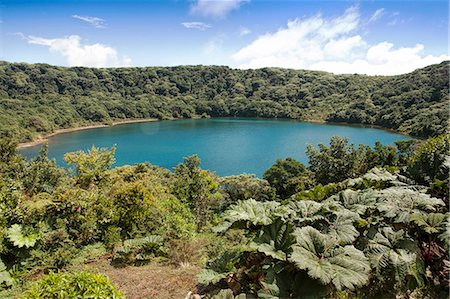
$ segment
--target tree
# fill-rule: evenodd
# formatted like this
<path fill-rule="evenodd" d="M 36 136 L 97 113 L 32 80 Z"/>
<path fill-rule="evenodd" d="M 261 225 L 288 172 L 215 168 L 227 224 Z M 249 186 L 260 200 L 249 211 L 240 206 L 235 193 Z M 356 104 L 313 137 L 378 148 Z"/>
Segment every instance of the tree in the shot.
<path fill-rule="evenodd" d="M 108 176 L 107 172 L 115 162 L 114 153 L 115 155 L 115 146 L 110 149 L 104 148 L 100 149 L 94 146 L 87 152 L 79 151 L 65 154 L 64 158 L 67 164 L 74 166 L 77 174 L 77 182 L 81 187 L 86 189 L 94 184 L 98 184 L 106 180 Z"/>
<path fill-rule="evenodd" d="M 244 200 L 252 198 L 259 200 L 271 200 L 275 198 L 275 191 L 270 185 L 267 180 L 259 179 L 254 175 L 246 174 L 242 174 L 237 176 L 231 176 L 225 177 L 221 179 L 220 184 L 221 188 L 228 194 L 229 198 L 228 202 L 232 203 L 239 200 Z"/>
<path fill-rule="evenodd" d="M 444 180 L 448 180 L 450 167 L 450 134 L 445 134 L 436 137 L 430 138 L 418 147 L 408 164 L 408 172 L 414 179 L 420 183 L 432 183 L 435 179 Z"/>
<path fill-rule="evenodd" d="M 319 150 L 315 149 L 312 145 L 308 145 L 306 152 L 309 158 L 310 170 L 315 173 L 315 177 L 318 183 L 325 184 L 342 181 L 350 177 L 354 177 L 354 163 L 356 155 L 353 146 L 349 144 L 348 139 L 337 136 L 333 136 L 330 141 L 330 147 L 319 143 Z"/>
<path fill-rule="evenodd" d="M 187 203 L 192 209 L 196 218 L 198 230 L 201 230 L 203 227 L 211 217 L 212 211 L 219 206 L 219 204 L 223 197 L 219 190 L 219 184 L 214 175 L 207 171 L 199 168 L 200 160 L 198 156 L 194 155 L 185 158 L 183 163 L 179 164 L 174 170 L 177 177 L 174 187 L 173 192 L 181 201 Z"/>
<path fill-rule="evenodd" d="M 309 172 L 303 164 L 291 158 L 287 158 L 283 160 L 278 159 L 274 165 L 273 165 L 264 173 L 263 178 L 269 182 L 276 190 L 278 196 L 283 199 L 287 198 L 296 193 L 303 190 L 308 189 L 314 185 L 313 173 Z"/>

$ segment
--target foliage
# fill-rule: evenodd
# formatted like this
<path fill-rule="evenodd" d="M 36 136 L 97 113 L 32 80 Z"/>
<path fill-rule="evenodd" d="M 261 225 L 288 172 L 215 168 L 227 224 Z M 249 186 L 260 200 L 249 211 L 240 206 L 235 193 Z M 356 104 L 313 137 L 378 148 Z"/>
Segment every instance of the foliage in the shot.
<path fill-rule="evenodd" d="M 129 68 L 68 68 L 37 64 L 0 62 L 0 115 L 0 135 L 8 133 L 22 142 L 50 133 L 57 129 L 100 123 L 110 123 L 115 120 L 145 118 L 171 119 L 176 118 L 189 118 L 203 115 L 213 117 L 258 117 L 353 123 L 379 126 L 418 136 L 432 136 L 445 133 L 449 117 L 448 98 L 449 93 L 448 62 L 430 66 L 410 73 L 396 76 L 335 75 L 324 72 L 270 68 L 254 70 L 239 70 L 221 66 L 196 66 Z"/>
<path fill-rule="evenodd" d="M 0 259 L 0 286 L 7 285 L 5 286 L 10 286 L 13 284 L 13 280 L 4 263 Z"/>
<path fill-rule="evenodd" d="M 408 173 L 416 180 L 420 183 L 431 183 L 434 179 L 443 180 L 447 180 L 448 185 L 448 181 L 450 168 L 450 134 L 445 134 L 429 139 L 422 143 L 414 153 L 408 164 Z"/>
<path fill-rule="evenodd" d="M 358 178 L 343 181 L 338 189 L 318 201 L 305 199 L 305 192 L 301 192 L 282 203 L 274 202 L 261 202 L 251 199 L 232 205 L 222 214 L 222 224 L 217 228 L 221 231 L 244 230 L 250 241 L 249 246 L 237 256 L 229 259 L 233 264 L 221 269 L 211 264 L 199 277 L 202 283 L 215 285 L 219 288 L 227 286 L 236 294 L 245 293 L 249 295 L 257 293 L 260 298 L 295 298 L 303 296 L 349 296 L 355 292 L 366 298 L 376 298 L 381 295 L 390 298 L 400 293 L 426 287 L 433 281 L 441 281 L 445 255 L 438 250 L 437 236 L 445 240 L 444 226 L 446 214 L 438 212 L 445 209 L 444 202 L 425 193 L 426 188 L 409 184 L 407 179 L 397 173 L 393 174 L 380 168 L 375 168 Z M 445 288 L 445 282 L 438 282 L 440 286 Z"/>
<path fill-rule="evenodd" d="M 365 285 L 368 279 L 368 274 L 370 269 L 368 260 L 361 251 L 352 246 L 339 246 L 337 240 L 321 233 L 312 227 L 304 227 L 296 230 L 294 235 L 297 241 L 293 248 L 291 259 L 299 269 L 307 270 L 310 277 L 320 280 L 322 284 L 327 284 L 332 283 L 338 291 L 346 288 L 352 290 L 356 287 Z"/>
<path fill-rule="evenodd" d="M 320 145 L 318 150 L 311 148 L 309 168 L 291 159 L 280 160 L 266 173 L 271 176 L 266 180 L 247 175 L 221 178 L 200 168 L 200 159 L 195 156 L 189 157 L 172 171 L 144 163 L 136 165 L 111 168 L 114 150 L 92 148 L 89 152 L 68 153 L 76 172 L 67 172 L 48 159 L 45 148 L 36 159 L 26 160 L 12 150 L 0 164 L 0 276 L 0 286 L 10 292 L 27 286 L 24 282 L 37 273 L 83 268 L 83 264 L 97 259 L 110 257 L 116 266 L 127 264 L 140 265 L 152 261 L 166 261 L 178 266 L 194 265 L 204 267 L 198 278 L 205 286 L 199 288 L 199 292 L 211 296 L 240 296 L 266 298 L 354 298 L 392 298 L 406 294 L 428 294 L 438 298 L 448 291 L 448 255 L 449 229 L 446 182 L 438 178 L 420 185 L 410 178 L 407 165 L 416 164 L 418 153 L 430 155 L 428 151 L 415 151 L 428 141 L 413 145 L 400 154 L 393 147 L 377 144 L 373 147 L 350 145 L 346 139 L 334 137 L 330 146 Z M 316 185 L 305 185 L 305 175 L 323 182 Z M 60 286 L 60 281 L 47 287 L 34 287 L 33 292 Z M 442 148 L 431 141 L 432 153 L 442 152 Z"/>
<path fill-rule="evenodd" d="M 151 235 L 141 238 L 133 239 L 129 239 L 124 241 L 122 246 L 118 246 L 115 250 L 116 255 L 114 258 L 116 262 L 130 264 L 135 264 L 139 265 L 149 261 L 153 258 L 157 256 L 161 256 L 165 255 L 166 251 L 163 246 L 163 238 L 159 236 L 155 235 Z"/>
<path fill-rule="evenodd" d="M 7 236 L 9 240 L 13 243 L 13 245 L 19 248 L 25 247 L 29 248 L 34 246 L 38 240 L 40 236 L 39 235 L 35 230 L 28 228 L 24 229 L 22 225 L 17 224 L 13 224 L 7 231 Z"/>
<path fill-rule="evenodd" d="M 78 180 L 77 183 L 83 188 L 89 188 L 92 184 L 96 184 L 100 183 L 106 179 L 105 173 L 115 162 L 114 156 L 115 148 L 109 150 L 105 148 L 99 149 L 93 146 L 87 153 L 80 151 L 66 154 L 64 158 L 67 164 L 74 165 L 77 175 Z"/>
<path fill-rule="evenodd" d="M 52 273 L 43 277 L 42 279 L 35 283 L 24 293 L 19 297 L 24 299 L 53 298 L 92 298 L 107 299 L 124 298 L 123 294 L 113 285 L 109 282 L 108 278 L 101 274 L 93 274 L 86 272 L 77 272 L 75 273 Z"/>
<path fill-rule="evenodd" d="M 197 221 L 198 230 L 201 230 L 211 218 L 213 210 L 219 206 L 219 203 L 222 199 L 222 195 L 219 191 L 219 184 L 215 176 L 208 172 L 199 168 L 200 160 L 196 155 L 185 158 L 183 163 L 180 164 L 173 170 L 178 177 L 173 192 L 176 196 L 189 205 L 193 211 Z"/>
<path fill-rule="evenodd" d="M 228 204 L 222 204 L 221 209 L 225 208 L 230 204 L 235 202 L 239 200 L 246 200 L 252 198 L 257 198 L 262 201 L 266 201 L 275 199 L 275 191 L 267 180 L 258 178 L 254 175 L 246 174 L 242 174 L 237 176 L 229 176 L 221 178 L 220 185 L 221 189 L 225 191 L 228 196 L 225 200 Z"/>
<path fill-rule="evenodd" d="M 296 193 L 314 186 L 314 179 L 312 178 L 313 174 L 309 171 L 306 168 L 303 164 L 291 158 L 287 158 L 284 160 L 279 159 L 265 172 L 263 177 L 275 188 L 278 196 L 283 199 L 287 198 Z"/>
<path fill-rule="evenodd" d="M 330 145 L 328 146 L 322 144 L 318 144 L 319 150 L 308 144 L 307 150 L 307 154 L 309 158 L 310 169 L 315 175 L 317 182 L 324 184 L 335 183 L 340 182 L 346 179 L 361 176 L 374 167 L 392 166 L 396 166 L 398 162 L 395 148 L 391 146 L 384 146 L 378 142 L 375 143 L 374 149 L 368 146 L 359 145 L 355 150 L 354 145 L 348 143 L 348 139 L 337 136 L 333 136 L 330 141 Z"/>

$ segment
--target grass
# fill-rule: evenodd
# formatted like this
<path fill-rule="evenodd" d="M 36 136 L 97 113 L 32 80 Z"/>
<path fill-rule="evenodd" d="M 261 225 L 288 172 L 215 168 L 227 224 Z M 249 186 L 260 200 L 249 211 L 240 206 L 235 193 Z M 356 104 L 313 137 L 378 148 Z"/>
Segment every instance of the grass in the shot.
<path fill-rule="evenodd" d="M 195 266 L 173 267 L 173 266 L 156 263 L 151 263 L 147 265 L 138 267 L 130 266 L 119 268 L 112 266 L 107 259 L 100 259 L 85 266 L 85 270 L 96 273 L 101 273 L 107 276 L 118 288 L 124 292 L 126 298 L 135 299 L 152 298 L 156 299 L 185 298 L 189 291 L 195 292 L 197 283 L 196 275 L 201 269 Z"/>

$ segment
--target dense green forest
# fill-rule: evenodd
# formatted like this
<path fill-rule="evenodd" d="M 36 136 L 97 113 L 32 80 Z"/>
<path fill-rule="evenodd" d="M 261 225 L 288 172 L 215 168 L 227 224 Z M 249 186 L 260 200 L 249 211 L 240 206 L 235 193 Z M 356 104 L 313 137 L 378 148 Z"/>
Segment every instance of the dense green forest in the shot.
<path fill-rule="evenodd" d="M 133 118 L 156 118 L 161 119 L 202 117 L 249 117 L 284 118 L 313 121 L 344 122 L 379 126 L 415 136 L 427 137 L 444 133 L 449 119 L 449 61 L 417 70 L 409 74 L 390 76 L 338 75 L 323 72 L 270 68 L 251 70 L 239 70 L 218 66 L 198 66 L 119 68 L 104 69 L 75 67 L 69 68 L 52 66 L 44 64 L 31 64 L 0 62 L 0 134 L 16 137 L 19 142 L 28 141 L 61 128 L 68 128 L 97 123 L 110 123 L 117 120 Z"/>
<path fill-rule="evenodd" d="M 444 298 L 448 296 L 450 262 L 448 257 L 450 237 L 449 204 L 450 135 L 442 135 L 428 139 L 397 142 L 395 146 L 353 146 L 345 138 L 333 137 L 330 143 L 308 148 L 309 166 L 290 158 L 276 161 L 265 173 L 262 180 L 251 175 L 220 177 L 199 167 L 200 159 L 196 156 L 188 157 L 172 171 L 145 163 L 113 168 L 115 148 L 69 153 L 64 157 L 72 170 L 59 168 L 54 161 L 48 159 L 46 146 L 33 160 L 26 160 L 16 152 L 17 143 L 11 138 L 0 138 L 0 297 L 37 298 L 123 298 L 126 294 L 99 271 L 87 271 L 99 260 L 106 260 L 126 277 L 128 268 L 156 263 L 178 267 L 193 265 L 204 269 L 197 274 L 198 284 L 186 298 L 217 298 Z M 140 280 L 153 284 L 152 278 L 144 276 Z"/>

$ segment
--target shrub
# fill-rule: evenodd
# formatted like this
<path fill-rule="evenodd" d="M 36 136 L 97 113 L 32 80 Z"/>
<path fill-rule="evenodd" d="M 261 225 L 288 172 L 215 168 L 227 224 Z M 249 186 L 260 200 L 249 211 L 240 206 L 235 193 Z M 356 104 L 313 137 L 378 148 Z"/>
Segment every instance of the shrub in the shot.
<path fill-rule="evenodd" d="M 435 179 L 444 180 L 448 178 L 450 166 L 450 159 L 449 155 L 450 149 L 450 134 L 442 135 L 429 139 L 421 145 L 415 152 L 408 164 L 408 172 L 414 179 L 420 183 L 432 183 Z"/>
<path fill-rule="evenodd" d="M 107 277 L 101 274 L 94 274 L 86 272 L 78 272 L 74 273 L 52 273 L 45 276 L 40 280 L 32 285 L 29 289 L 20 296 L 20 298 L 25 299 L 52 298 L 96 298 L 100 299 L 105 298 L 111 299 L 118 298 L 124 298 L 122 292 L 118 291 L 116 287 L 112 285 Z"/>

